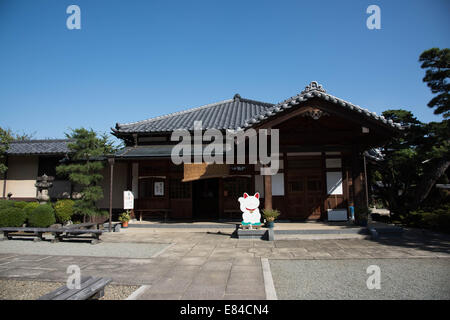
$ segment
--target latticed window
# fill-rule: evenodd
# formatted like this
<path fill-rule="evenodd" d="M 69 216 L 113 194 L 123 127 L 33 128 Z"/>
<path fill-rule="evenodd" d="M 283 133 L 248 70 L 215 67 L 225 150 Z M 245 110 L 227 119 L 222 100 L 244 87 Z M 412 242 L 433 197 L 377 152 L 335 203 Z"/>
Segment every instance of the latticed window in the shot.
<path fill-rule="evenodd" d="M 250 191 L 250 185 L 251 179 L 242 177 L 238 177 L 234 178 L 228 178 L 224 180 L 224 192 L 225 196 L 230 197 L 241 197 L 244 193 L 245 192 L 249 193 Z"/>
<path fill-rule="evenodd" d="M 171 179 L 170 182 L 170 198 L 175 199 L 187 199 L 191 197 L 191 183 L 189 182 L 183 182 L 179 179 Z"/>

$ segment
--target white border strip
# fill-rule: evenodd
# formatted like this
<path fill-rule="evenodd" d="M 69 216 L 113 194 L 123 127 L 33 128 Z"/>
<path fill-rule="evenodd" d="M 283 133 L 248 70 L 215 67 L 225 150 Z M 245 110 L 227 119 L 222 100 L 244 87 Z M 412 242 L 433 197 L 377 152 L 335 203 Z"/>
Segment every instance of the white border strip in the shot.
<path fill-rule="evenodd" d="M 138 297 L 148 288 L 150 288 L 150 285 L 143 285 L 140 287 L 129 296 L 124 300 L 137 300 Z"/>
<path fill-rule="evenodd" d="M 267 258 L 261 258 L 262 267 L 263 271 L 264 283 L 266 296 L 266 300 L 278 300 L 276 292 L 274 285 L 270 267 L 270 265 Z"/>

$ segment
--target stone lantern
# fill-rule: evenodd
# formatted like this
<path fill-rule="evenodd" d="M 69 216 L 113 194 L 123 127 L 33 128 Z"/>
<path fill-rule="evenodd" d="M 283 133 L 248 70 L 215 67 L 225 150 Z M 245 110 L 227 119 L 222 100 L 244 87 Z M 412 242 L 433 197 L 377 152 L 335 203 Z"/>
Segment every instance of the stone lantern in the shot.
<path fill-rule="evenodd" d="M 54 177 L 50 177 L 45 174 L 40 177 L 37 178 L 37 182 L 35 184 L 38 190 L 37 199 L 40 204 L 44 204 L 51 199 L 50 198 L 48 194 L 48 189 L 52 187 L 53 183 Z"/>

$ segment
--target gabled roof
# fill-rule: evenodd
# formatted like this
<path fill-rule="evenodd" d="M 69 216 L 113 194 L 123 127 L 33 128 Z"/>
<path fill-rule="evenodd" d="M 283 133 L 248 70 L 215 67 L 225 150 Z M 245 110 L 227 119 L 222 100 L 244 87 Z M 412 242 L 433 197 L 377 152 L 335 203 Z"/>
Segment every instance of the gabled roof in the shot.
<path fill-rule="evenodd" d="M 5 152 L 9 155 L 63 155 L 70 152 L 70 151 L 67 145 L 71 140 L 67 139 L 56 139 L 52 140 L 37 140 L 15 141 L 9 143 L 9 149 Z"/>
<path fill-rule="evenodd" d="M 237 93 L 234 98 L 195 108 L 137 122 L 121 124 L 117 122 L 115 132 L 133 133 L 136 132 L 166 132 L 181 129 L 194 130 L 194 121 L 202 121 L 202 127 L 205 129 L 230 129 L 234 130 L 242 128 L 243 124 L 255 117 L 265 112 L 274 106 L 273 104 L 242 98 Z"/>
<path fill-rule="evenodd" d="M 335 104 L 341 107 L 352 111 L 366 117 L 380 122 L 391 127 L 400 129 L 401 125 L 376 114 L 366 109 L 326 93 L 325 89 L 314 80 L 299 94 L 283 101 L 277 104 L 274 104 L 241 98 L 239 94 L 236 94 L 233 99 L 226 100 L 183 111 L 141 121 L 137 122 L 121 124 L 117 123 L 113 133 L 120 133 L 167 132 L 177 129 L 184 129 L 193 130 L 194 125 L 194 121 L 202 121 L 202 127 L 205 129 L 213 128 L 218 129 L 229 129 L 233 130 L 249 128 L 282 112 L 300 103 L 316 97 Z"/>
<path fill-rule="evenodd" d="M 376 120 L 398 129 L 402 129 L 401 125 L 385 118 L 384 116 L 380 116 L 373 112 L 344 100 L 336 97 L 327 93 L 323 87 L 315 81 L 313 81 L 299 94 L 283 101 L 279 103 L 259 116 L 252 119 L 248 123 L 244 124 L 244 128 L 248 128 L 281 112 L 309 99 L 316 97 L 332 103 L 344 108 L 360 114 L 368 118 Z"/>

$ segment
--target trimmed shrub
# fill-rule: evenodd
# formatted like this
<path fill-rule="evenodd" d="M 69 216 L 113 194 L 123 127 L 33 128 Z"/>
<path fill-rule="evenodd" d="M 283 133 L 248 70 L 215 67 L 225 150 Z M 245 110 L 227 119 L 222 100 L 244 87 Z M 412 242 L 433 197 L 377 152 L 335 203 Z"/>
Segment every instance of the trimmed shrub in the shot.
<path fill-rule="evenodd" d="M 409 213 L 405 220 L 407 225 L 415 227 L 424 228 L 428 228 L 434 230 L 443 232 L 450 233 L 450 204 L 446 204 L 438 208 L 425 210 L 421 210 L 413 211 Z"/>
<path fill-rule="evenodd" d="M 54 206 L 56 217 L 60 223 L 65 223 L 70 220 L 73 214 L 73 211 L 74 201 L 69 199 L 65 199 L 63 200 L 58 200 L 55 204 Z"/>
<path fill-rule="evenodd" d="M 12 207 L 0 209 L 0 227 L 20 227 L 24 224 L 26 220 L 26 216 L 23 210 L 19 208 L 15 208 L 14 206 L 10 206 Z"/>
<path fill-rule="evenodd" d="M 14 203 L 14 207 L 22 209 L 28 204 L 28 202 L 22 201 L 15 201 Z"/>
<path fill-rule="evenodd" d="M 45 204 L 41 205 L 39 205 L 39 206 L 32 210 L 28 217 L 28 222 L 30 227 L 47 227 L 55 223 L 56 222 L 54 210 L 51 205 Z"/>
<path fill-rule="evenodd" d="M 14 207 L 14 201 L 8 200 L 0 200 L 0 212 L 2 209 Z"/>
<path fill-rule="evenodd" d="M 31 212 L 40 205 L 38 202 L 28 202 L 24 208 L 22 209 L 24 212 L 27 220 L 31 213 Z"/>

